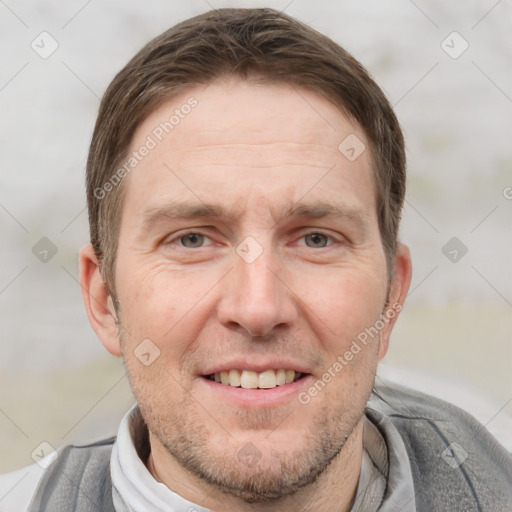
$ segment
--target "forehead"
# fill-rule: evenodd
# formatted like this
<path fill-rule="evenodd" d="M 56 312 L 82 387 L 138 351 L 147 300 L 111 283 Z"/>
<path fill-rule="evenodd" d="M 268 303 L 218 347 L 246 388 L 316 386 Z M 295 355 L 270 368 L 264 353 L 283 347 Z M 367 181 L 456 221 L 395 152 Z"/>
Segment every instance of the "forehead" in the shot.
<path fill-rule="evenodd" d="M 338 107 L 318 93 L 283 83 L 261 83 L 234 77 L 220 77 L 209 85 L 190 87 L 158 106 L 139 126 L 132 141 L 133 150 L 137 140 L 152 132 L 155 139 L 165 139 L 165 144 L 181 149 L 183 142 L 191 146 L 207 145 L 212 140 L 216 145 L 222 141 L 229 142 L 252 143 L 256 134 L 260 143 L 272 143 L 293 140 L 300 143 L 316 143 L 337 153 L 337 148 L 341 138 L 351 133 L 356 133 L 365 138 L 357 122 L 348 119 Z"/>
<path fill-rule="evenodd" d="M 219 78 L 210 85 L 191 87 L 162 104 L 149 115 L 137 129 L 130 147 L 129 156 L 146 146 L 150 148 L 128 176 L 128 194 L 140 204 L 165 199 L 165 195 L 173 192 L 164 188 L 174 180 L 177 190 L 187 188 L 186 183 L 194 183 L 194 189 L 188 192 L 207 193 L 227 199 L 228 194 L 246 196 L 248 192 L 264 191 L 269 198 L 274 192 L 276 199 L 295 200 L 293 194 L 304 194 L 304 186 L 326 191 L 335 189 L 341 194 L 350 184 L 352 189 L 361 189 L 365 196 L 374 197 L 373 173 L 369 151 L 364 151 L 355 159 L 347 149 L 357 151 L 368 147 L 365 135 L 357 124 L 349 119 L 333 104 L 317 93 L 283 84 L 259 84 L 236 78 Z M 219 182 L 226 185 L 219 190 Z"/>

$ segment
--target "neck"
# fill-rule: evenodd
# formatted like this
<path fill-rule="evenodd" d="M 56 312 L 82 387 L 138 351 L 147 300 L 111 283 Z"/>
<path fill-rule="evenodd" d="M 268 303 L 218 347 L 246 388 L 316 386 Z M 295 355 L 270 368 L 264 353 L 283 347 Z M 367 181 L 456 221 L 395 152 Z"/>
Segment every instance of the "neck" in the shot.
<path fill-rule="evenodd" d="M 325 512 L 348 512 L 352 505 L 357 488 L 361 466 L 363 446 L 363 420 L 361 419 L 338 455 L 314 483 L 301 489 L 294 494 L 283 498 L 275 502 L 249 503 L 214 488 L 183 468 L 179 464 L 150 432 L 151 451 L 146 465 L 153 477 L 186 500 L 215 512 L 234 510 L 241 512 L 293 512 L 297 510 L 298 504 L 308 510 L 321 510 Z"/>

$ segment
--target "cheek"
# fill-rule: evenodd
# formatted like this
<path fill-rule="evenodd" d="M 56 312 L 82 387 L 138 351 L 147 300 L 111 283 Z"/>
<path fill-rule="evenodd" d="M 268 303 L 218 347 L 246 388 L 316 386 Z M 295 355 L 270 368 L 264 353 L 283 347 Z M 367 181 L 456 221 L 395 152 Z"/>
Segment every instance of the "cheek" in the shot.
<path fill-rule="evenodd" d="M 309 404 L 316 415 L 326 405 L 340 416 L 358 417 L 368 400 L 373 386 L 377 366 L 380 337 L 380 330 L 375 330 L 375 326 L 380 317 L 386 300 L 385 284 L 375 276 L 368 276 L 363 280 L 360 274 L 351 276 L 348 272 L 341 278 L 331 281 L 328 293 L 310 293 L 309 308 L 304 308 L 308 315 L 307 322 L 313 330 L 323 353 L 322 366 L 311 385 L 299 397 L 302 404 Z"/>
<path fill-rule="evenodd" d="M 189 271 L 185 272 L 173 269 L 166 263 L 152 263 L 134 261 L 130 265 L 131 271 L 126 270 L 123 275 L 123 267 L 119 267 L 118 280 L 118 296 L 121 303 L 121 320 L 123 326 L 129 334 L 126 341 L 132 346 L 141 340 L 148 338 L 157 345 L 163 357 L 171 359 L 176 363 L 198 336 L 211 311 L 210 297 L 209 293 L 219 281 L 217 273 L 205 272 L 195 274 Z M 130 275 L 129 280 L 122 277 Z"/>
<path fill-rule="evenodd" d="M 330 365 L 349 350 L 353 351 L 355 355 L 346 354 L 354 360 L 353 367 L 363 364 L 366 359 L 375 355 L 378 349 L 379 333 L 375 334 L 372 328 L 379 319 L 385 305 L 387 292 L 387 283 L 385 274 L 361 272 L 357 269 L 341 269 L 336 273 L 332 273 L 322 282 L 318 275 L 303 279 L 302 284 L 307 307 L 303 310 L 308 316 L 308 323 L 315 331 L 316 336 L 322 343 L 324 349 L 328 355 L 327 364 Z M 354 341 L 360 341 L 361 351 L 355 346 L 351 349 Z M 369 330 L 374 336 L 367 336 Z"/>
<path fill-rule="evenodd" d="M 187 394 L 189 383 L 182 378 L 178 369 L 169 368 L 168 364 L 163 362 L 161 355 L 149 365 L 142 364 L 134 354 L 125 352 L 124 356 L 127 373 L 132 391 L 139 406 L 142 410 L 145 418 L 165 418 L 167 410 L 175 411 L 184 409 L 183 399 L 189 395 Z M 164 419 L 168 422 L 169 418 Z"/>

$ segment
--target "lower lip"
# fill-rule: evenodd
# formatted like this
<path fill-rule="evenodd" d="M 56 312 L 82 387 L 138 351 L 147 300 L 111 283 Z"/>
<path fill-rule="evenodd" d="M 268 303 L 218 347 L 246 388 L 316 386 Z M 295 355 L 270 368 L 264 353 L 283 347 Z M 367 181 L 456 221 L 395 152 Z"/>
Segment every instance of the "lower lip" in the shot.
<path fill-rule="evenodd" d="M 214 393 L 222 399 L 240 407 L 270 408 L 284 405 L 294 399 L 298 400 L 298 395 L 303 389 L 307 387 L 312 376 L 308 375 L 297 381 L 270 389 L 246 389 L 239 387 L 234 387 L 212 381 L 202 377 L 198 380 L 207 387 L 208 391 Z"/>

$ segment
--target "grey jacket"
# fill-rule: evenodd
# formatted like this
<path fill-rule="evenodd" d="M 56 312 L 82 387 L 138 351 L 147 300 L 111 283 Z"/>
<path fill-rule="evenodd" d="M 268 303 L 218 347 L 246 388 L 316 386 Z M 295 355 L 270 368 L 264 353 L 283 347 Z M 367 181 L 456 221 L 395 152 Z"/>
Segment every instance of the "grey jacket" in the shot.
<path fill-rule="evenodd" d="M 374 410 L 385 414 L 400 433 L 408 453 L 414 483 L 417 512 L 512 512 L 512 456 L 471 416 L 460 409 L 436 398 L 396 385 L 377 386 L 366 410 L 366 415 L 378 426 L 378 416 Z M 115 437 L 88 446 L 67 446 L 60 450 L 58 460 L 48 468 L 37 489 L 29 509 L 30 512 L 114 512 L 110 474 L 110 454 Z"/>

